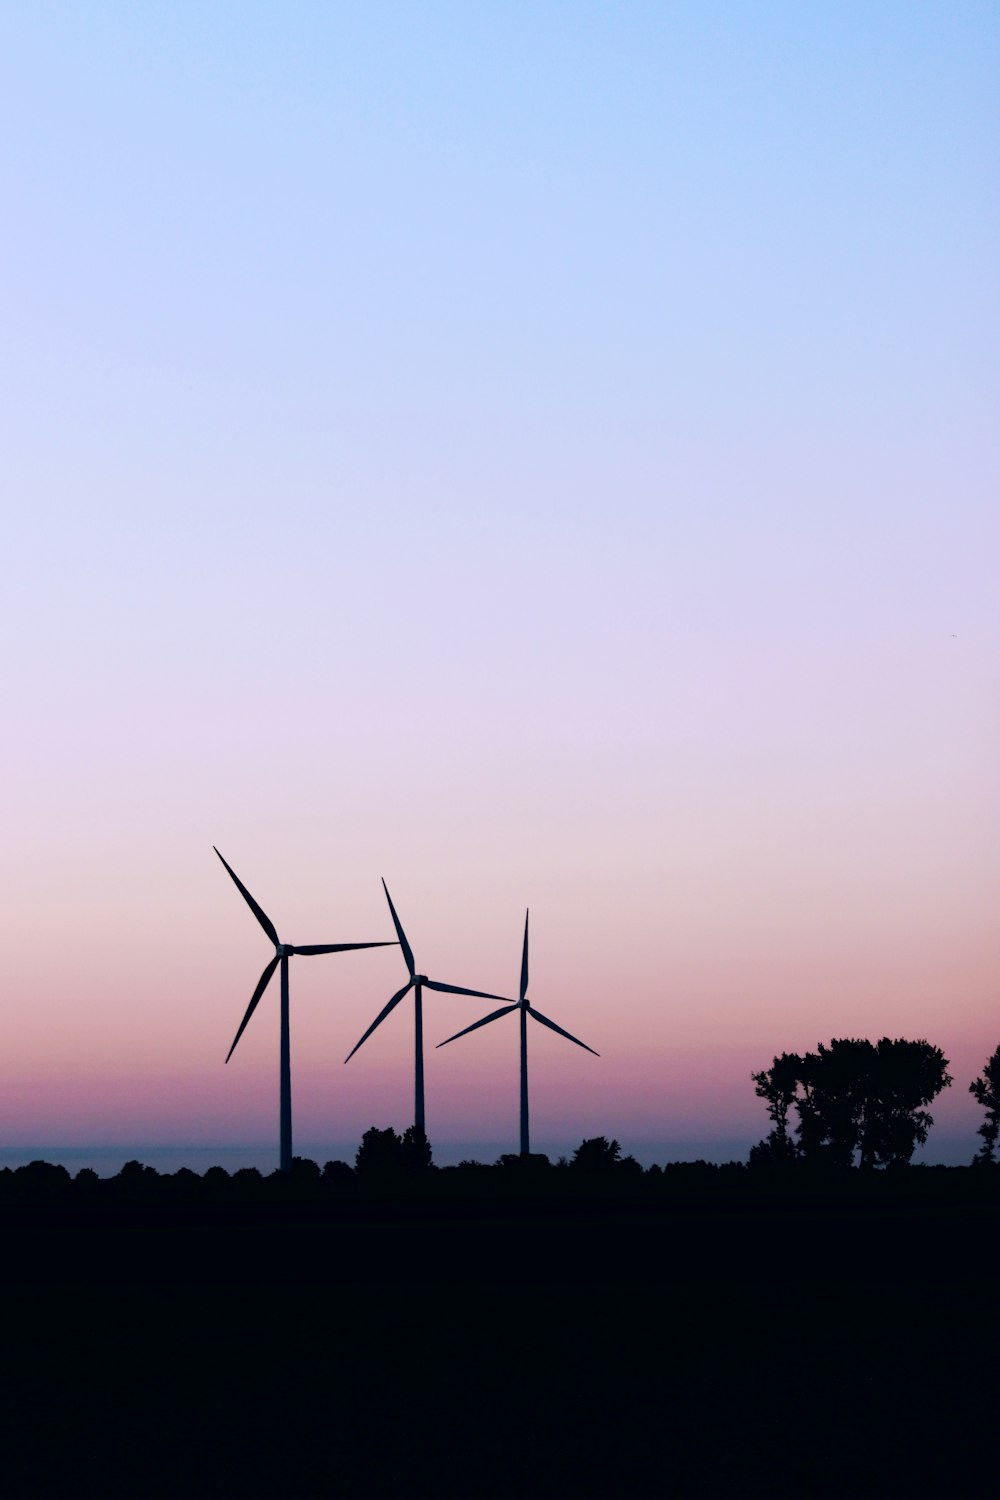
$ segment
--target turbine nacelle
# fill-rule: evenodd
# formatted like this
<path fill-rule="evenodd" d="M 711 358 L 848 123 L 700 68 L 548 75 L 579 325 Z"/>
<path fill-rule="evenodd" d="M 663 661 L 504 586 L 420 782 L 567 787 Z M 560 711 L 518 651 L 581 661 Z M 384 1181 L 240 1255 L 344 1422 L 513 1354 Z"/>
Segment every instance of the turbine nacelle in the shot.
<path fill-rule="evenodd" d="M 282 943 L 277 943 L 275 949 L 277 957 L 284 958 L 293 955 L 296 951 L 293 945 Z"/>

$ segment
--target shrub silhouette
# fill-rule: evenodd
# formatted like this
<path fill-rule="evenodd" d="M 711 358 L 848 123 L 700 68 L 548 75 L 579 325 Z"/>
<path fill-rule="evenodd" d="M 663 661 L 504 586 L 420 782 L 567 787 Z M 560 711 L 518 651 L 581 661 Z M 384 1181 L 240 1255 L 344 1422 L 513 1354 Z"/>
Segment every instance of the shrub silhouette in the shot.
<path fill-rule="evenodd" d="M 529 1153 L 525 1155 L 517 1153 L 506 1153 L 501 1155 L 496 1164 L 497 1167 L 508 1171 L 519 1171 L 523 1173 L 536 1173 L 550 1168 L 551 1164 L 547 1155 L 543 1153 Z"/>
<path fill-rule="evenodd" d="M 973 1165 L 991 1165 L 995 1163 L 997 1139 L 1000 1134 L 1000 1045 L 985 1064 L 982 1076 L 974 1080 L 969 1086 L 969 1090 L 986 1112 L 986 1118 L 976 1131 L 983 1138 L 983 1144 L 973 1160 Z"/>

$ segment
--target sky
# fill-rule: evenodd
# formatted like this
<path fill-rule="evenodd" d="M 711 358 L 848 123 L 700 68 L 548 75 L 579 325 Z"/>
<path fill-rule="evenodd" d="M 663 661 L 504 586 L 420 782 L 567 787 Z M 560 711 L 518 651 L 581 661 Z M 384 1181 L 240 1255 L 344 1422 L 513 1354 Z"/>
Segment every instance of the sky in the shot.
<path fill-rule="evenodd" d="M 39 4 L 0 7 L 0 432 L 4 521 L 0 890 L 5 957 L 0 1014 L 0 1150 L 277 1151 L 278 994 L 269 990 L 228 1066 L 223 1061 L 270 948 L 211 850 L 216 844 L 290 943 L 390 940 L 384 875 L 422 971 L 451 983 L 516 995 L 525 907 L 531 907 L 533 1003 L 600 1053 L 599 1060 L 537 1026 L 530 1037 L 533 1142 L 553 1154 L 605 1133 L 644 1160 L 742 1156 L 768 1125 L 748 1076 L 778 1053 L 846 1035 L 928 1037 L 949 1057 L 955 1083 L 937 1103 L 928 1160 L 968 1160 L 979 1116 L 966 1088 L 1000 1040 L 998 457 L 1000 13 L 987 3 L 540 4 Z M 412 1012 L 403 1004 L 345 1068 L 343 1058 L 406 974 L 398 949 L 291 961 L 295 1141 L 344 1156 L 367 1128 L 412 1120 Z M 506 1019 L 438 1053 L 433 1046 L 490 1005 L 438 994 L 426 1002 L 428 1131 L 441 1160 L 517 1147 L 517 1024 Z"/>

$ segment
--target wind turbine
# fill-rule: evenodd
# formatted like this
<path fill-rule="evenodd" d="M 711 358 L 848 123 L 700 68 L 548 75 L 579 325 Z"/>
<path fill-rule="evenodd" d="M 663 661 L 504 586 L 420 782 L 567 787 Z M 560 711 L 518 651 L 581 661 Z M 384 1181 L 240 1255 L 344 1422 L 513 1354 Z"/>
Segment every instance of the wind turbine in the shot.
<path fill-rule="evenodd" d="M 529 1139 L 527 1035 L 527 1015 L 596 1056 L 598 1053 L 552 1021 L 531 1005 L 527 997 L 528 981 L 528 911 L 526 911 L 522 958 L 519 999 L 517 1003 L 510 1002 L 437 1045 L 442 1046 L 499 1018 L 515 1011 L 520 1011 L 520 1155 L 525 1158 L 530 1154 Z"/>
<path fill-rule="evenodd" d="M 439 992 L 483 998 L 503 998 L 493 994 L 431 980 L 425 975 L 417 974 L 413 953 L 403 930 L 383 878 L 382 882 L 399 942 L 409 973 L 408 982 L 394 994 L 345 1059 L 345 1065 L 412 988 L 414 992 L 415 1039 L 415 1084 L 414 1127 L 420 1134 L 425 1135 L 422 993 L 424 988 Z"/>
<path fill-rule="evenodd" d="M 226 1059 L 227 1064 L 276 968 L 280 964 L 281 1009 L 280 1016 L 280 1170 L 286 1174 L 292 1169 L 292 1143 L 288 959 L 294 955 L 311 956 L 381 946 L 396 946 L 395 942 L 325 944 L 298 946 L 282 943 L 273 924 L 214 845 L 217 855 L 275 948 L 275 954 L 262 973 Z"/>

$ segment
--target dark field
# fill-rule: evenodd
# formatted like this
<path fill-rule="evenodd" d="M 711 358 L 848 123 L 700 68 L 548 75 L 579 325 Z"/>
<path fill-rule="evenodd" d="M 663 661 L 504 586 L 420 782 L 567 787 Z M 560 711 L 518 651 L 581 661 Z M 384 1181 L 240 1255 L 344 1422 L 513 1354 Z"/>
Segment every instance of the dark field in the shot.
<path fill-rule="evenodd" d="M 970 1483 L 995 1493 L 1000 1344 L 996 1291 L 1000 1194 L 976 1174 L 939 1172 L 905 1183 L 818 1185 L 810 1190 L 703 1184 L 688 1191 L 565 1194 L 369 1192 L 338 1201 L 246 1203 L 8 1202 L 0 1206 L 4 1259 L 8 1493 L 47 1494 L 75 1488 L 107 1493 L 574 1494 L 764 1495 L 954 1493 Z"/>

